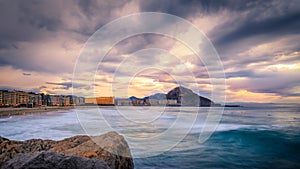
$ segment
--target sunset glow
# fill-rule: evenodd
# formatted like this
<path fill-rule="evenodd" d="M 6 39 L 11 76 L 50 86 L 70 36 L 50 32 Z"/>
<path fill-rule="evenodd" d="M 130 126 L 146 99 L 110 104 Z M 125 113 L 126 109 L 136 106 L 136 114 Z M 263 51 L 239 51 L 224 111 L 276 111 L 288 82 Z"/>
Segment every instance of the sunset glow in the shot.
<path fill-rule="evenodd" d="M 95 84 L 87 84 L 84 79 L 78 80 L 75 85 L 72 80 L 78 57 L 89 38 L 100 28 L 106 24 L 122 16 L 139 12 L 162 12 L 171 14 L 187 20 L 205 34 L 215 48 L 223 64 L 226 81 L 226 93 L 228 102 L 300 102 L 300 73 L 299 28 L 299 18 L 290 18 L 297 10 L 295 4 L 278 1 L 276 8 L 261 9 L 251 5 L 240 10 L 229 7 L 220 7 L 216 4 L 212 5 L 210 11 L 201 10 L 201 3 L 182 2 L 178 1 L 174 2 L 173 10 L 164 6 L 155 11 L 151 10 L 158 2 L 131 1 L 113 2 L 109 4 L 101 1 L 77 3 L 62 1 L 41 1 L 34 4 L 5 1 L 0 3 L 0 19 L 7 22 L 1 24 L 0 35 L 0 89 L 13 89 L 54 94 L 71 94 L 75 88 L 81 96 L 105 96 L 126 97 L 134 95 L 139 97 L 143 97 L 158 92 L 165 92 L 181 84 L 194 89 L 196 81 L 201 96 L 209 97 L 213 86 L 206 66 L 201 59 L 194 59 L 195 54 L 186 44 L 165 36 L 147 34 L 130 37 L 121 41 L 115 45 L 101 62 L 98 60 L 86 62 L 89 68 L 89 62 L 99 63 L 98 71 L 93 69 Z M 134 72 L 137 66 L 144 67 L 150 62 L 156 63 L 161 66 L 161 70 L 138 72 L 134 75 L 128 73 Z M 132 55 L 136 52 L 149 48 L 154 49 L 162 49 L 165 53 L 144 57 Z M 189 36 L 190 40 L 195 40 L 193 33 L 188 30 L 183 36 Z M 287 11 L 276 12 L 277 9 L 291 9 Z M 278 28 L 269 26 L 273 24 L 278 25 Z M 187 74 L 192 74 L 195 78 L 190 78 Z M 108 47 L 102 46 L 101 51 Z M 199 9 L 193 7 L 199 5 Z"/>

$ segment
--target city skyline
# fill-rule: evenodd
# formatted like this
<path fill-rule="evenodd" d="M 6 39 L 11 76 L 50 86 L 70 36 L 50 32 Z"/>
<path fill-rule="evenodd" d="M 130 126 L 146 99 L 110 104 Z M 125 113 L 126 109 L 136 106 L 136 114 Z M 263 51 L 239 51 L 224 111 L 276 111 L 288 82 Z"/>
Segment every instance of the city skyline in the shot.
<path fill-rule="evenodd" d="M 106 96 L 125 97 L 134 96 L 141 97 L 160 92 L 164 93 L 179 85 L 175 78 L 180 75 L 183 85 L 195 91 L 199 90 L 200 95 L 210 98 L 211 87 L 209 76 L 204 64 L 198 60 L 189 60 L 188 57 L 193 53 L 181 43 L 167 37 L 147 34 L 128 38 L 115 45 L 104 60 L 99 65 L 100 69 L 95 74 L 95 84 L 78 83 L 72 84 L 73 72 L 79 55 L 86 42 L 94 32 L 106 24 L 123 16 L 140 12 L 160 12 L 172 14 L 187 20 L 203 32 L 215 47 L 223 64 L 226 81 L 226 94 L 228 102 L 277 102 L 300 103 L 300 51 L 298 43 L 300 36 L 299 26 L 300 22 L 300 8 L 297 1 L 286 2 L 277 0 L 272 1 L 247 1 L 243 2 L 219 1 L 119 1 L 115 2 L 97 1 L 4 1 L 0 2 L 0 19 L 2 23 L 0 27 L 0 89 L 13 89 L 53 94 L 70 95 L 75 88 L 83 97 L 100 96 Z M 131 54 L 139 50 L 148 48 L 161 48 L 168 52 L 177 56 L 174 60 L 171 56 L 164 59 L 158 55 L 152 56 L 151 60 L 164 64 L 164 66 L 172 69 L 167 72 L 159 69 L 148 69 L 144 71 L 137 72 L 133 78 L 126 74 L 126 69 L 130 69 L 132 65 L 119 66 L 119 63 L 129 58 L 135 63 L 141 67 L 148 64 L 148 58 L 141 58 L 138 63 Z M 120 79 L 120 85 L 123 79 L 130 81 L 129 86 L 122 86 L 127 89 L 128 93 L 114 93 L 110 86 Z M 196 86 L 183 77 L 190 71 L 195 75 Z M 185 62 L 183 69 L 180 65 L 178 59 Z M 94 93 L 89 92 L 95 87 Z M 117 69 L 119 73 L 115 77 Z"/>

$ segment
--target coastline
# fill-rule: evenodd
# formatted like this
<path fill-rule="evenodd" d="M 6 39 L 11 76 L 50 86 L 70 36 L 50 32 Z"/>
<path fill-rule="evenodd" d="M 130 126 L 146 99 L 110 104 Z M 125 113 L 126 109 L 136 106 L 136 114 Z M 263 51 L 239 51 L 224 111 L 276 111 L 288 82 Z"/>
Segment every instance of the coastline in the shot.
<path fill-rule="evenodd" d="M 51 112 L 58 111 L 62 111 L 80 108 L 80 109 L 93 108 L 100 108 L 98 107 L 105 108 L 114 108 L 117 106 L 109 106 L 91 105 L 83 105 L 79 106 L 67 106 L 63 107 L 59 106 L 39 107 L 29 108 L 24 108 L 26 107 L 20 108 L 10 107 L 4 108 L 0 108 L 0 118 L 12 116 L 16 116 L 23 115 L 39 113 Z M 244 106 L 236 105 L 227 105 L 223 106 L 211 106 L 214 107 L 242 107 Z M 167 106 L 170 107 L 181 107 L 179 106 Z"/>
<path fill-rule="evenodd" d="M 8 117 L 11 116 L 15 116 L 33 114 L 49 112 L 62 111 L 63 111 L 75 109 L 79 108 L 80 109 L 84 109 L 97 108 L 101 107 L 102 108 L 113 108 L 116 106 L 96 106 L 98 105 L 88 106 L 84 105 L 82 106 L 67 106 L 63 107 L 59 106 L 39 107 L 29 108 L 16 108 L 14 107 L 0 108 L 0 118 Z"/>
<path fill-rule="evenodd" d="M 13 107 L 7 108 L 0 108 L 0 118 L 12 116 L 24 115 L 36 113 L 42 113 L 47 112 L 58 111 L 74 109 L 76 108 L 73 106 L 69 106 L 67 107 L 43 107 L 25 108 L 11 108 Z"/>

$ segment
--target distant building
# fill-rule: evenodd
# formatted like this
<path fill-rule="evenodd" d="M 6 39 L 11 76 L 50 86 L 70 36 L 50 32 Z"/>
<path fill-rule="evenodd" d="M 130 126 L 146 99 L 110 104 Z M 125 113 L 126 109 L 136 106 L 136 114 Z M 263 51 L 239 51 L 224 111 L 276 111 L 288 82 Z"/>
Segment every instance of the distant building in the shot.
<path fill-rule="evenodd" d="M 4 106 L 3 99 L 3 95 L 4 91 L 2 90 L 0 90 L 0 107 Z"/>
<path fill-rule="evenodd" d="M 75 100 L 75 105 L 84 105 L 85 103 L 85 98 L 83 97 L 76 97 Z"/>
<path fill-rule="evenodd" d="M 162 106 L 175 105 L 177 104 L 177 100 L 163 99 L 149 99 L 149 102 L 151 106 Z"/>
<path fill-rule="evenodd" d="M 85 100 L 84 97 L 80 97 L 69 95 L 68 96 L 64 96 L 64 101 L 65 99 L 64 104 L 66 106 L 70 106 L 81 105 L 85 104 Z"/>
<path fill-rule="evenodd" d="M 144 101 L 142 100 L 131 100 L 133 106 L 139 106 L 143 105 Z"/>
<path fill-rule="evenodd" d="M 2 90 L 0 92 L 0 105 L 3 106 L 18 106 L 23 103 L 26 105 L 27 105 L 28 99 L 29 101 L 28 93 L 18 91 L 14 91 Z"/>
<path fill-rule="evenodd" d="M 5 100 L 5 105 L 8 106 L 19 106 L 16 104 L 21 102 L 17 99 L 20 99 L 17 95 L 15 91 L 9 91 L 4 94 L 4 95 L 6 99 Z M 25 96 L 24 99 L 26 99 Z"/>
<path fill-rule="evenodd" d="M 114 97 L 98 97 L 94 98 L 85 98 L 85 104 L 90 105 L 115 105 Z"/>
<path fill-rule="evenodd" d="M 167 105 L 168 101 L 167 99 L 160 99 L 159 101 L 158 99 L 158 103 L 160 106 L 164 106 Z"/>
<path fill-rule="evenodd" d="M 85 98 L 85 104 L 90 105 L 97 105 L 97 103 L 96 98 Z"/>
<path fill-rule="evenodd" d="M 26 94 L 28 94 L 28 100 L 25 104 L 27 103 L 27 105 L 30 104 L 34 107 L 39 106 L 41 106 L 43 102 L 42 101 L 42 95 L 40 94 L 38 94 L 31 92 Z"/>
<path fill-rule="evenodd" d="M 14 90 L 12 91 L 4 90 L 0 90 L 0 105 L 1 107 L 6 106 L 14 106 L 18 107 L 22 106 L 23 107 L 27 107 L 30 103 L 30 107 L 33 107 L 42 105 L 43 101 L 42 99 L 42 95 L 31 92 L 18 91 Z"/>
<path fill-rule="evenodd" d="M 96 101 L 98 105 L 115 105 L 114 98 L 115 97 L 96 97 Z"/>
<path fill-rule="evenodd" d="M 83 97 L 60 95 L 52 95 L 41 93 L 28 92 L 13 90 L 12 91 L 6 90 L 0 90 L 0 107 L 16 106 L 17 107 L 30 107 L 43 106 L 41 105 L 48 106 L 64 106 L 79 105 L 83 105 L 85 102 L 85 98 Z"/>
<path fill-rule="evenodd" d="M 173 100 L 169 99 L 167 101 L 167 105 L 177 105 L 178 104 L 177 100 Z"/>
<path fill-rule="evenodd" d="M 117 101 L 117 105 L 120 106 L 128 106 L 132 105 L 132 104 L 131 100 L 127 99 L 118 99 Z"/>
<path fill-rule="evenodd" d="M 60 106 L 61 104 L 61 99 L 59 95 L 50 95 L 50 106 Z"/>
<path fill-rule="evenodd" d="M 74 106 L 75 104 L 76 106 L 76 101 L 77 97 L 73 96 L 69 96 L 70 101 L 70 105 Z"/>
<path fill-rule="evenodd" d="M 159 100 L 155 99 L 149 99 L 149 102 L 151 106 L 158 106 L 159 104 Z"/>
<path fill-rule="evenodd" d="M 16 95 L 14 91 L 2 90 L 0 92 L 0 105 L 3 106 L 15 106 L 16 104 Z"/>
<path fill-rule="evenodd" d="M 131 100 L 132 105 L 135 106 L 150 106 L 150 103 L 148 99 L 143 100 L 145 99 L 133 99 L 135 100 Z"/>
<path fill-rule="evenodd" d="M 43 101 L 42 105 L 49 106 L 51 106 L 51 96 L 48 94 L 42 94 L 42 99 Z"/>

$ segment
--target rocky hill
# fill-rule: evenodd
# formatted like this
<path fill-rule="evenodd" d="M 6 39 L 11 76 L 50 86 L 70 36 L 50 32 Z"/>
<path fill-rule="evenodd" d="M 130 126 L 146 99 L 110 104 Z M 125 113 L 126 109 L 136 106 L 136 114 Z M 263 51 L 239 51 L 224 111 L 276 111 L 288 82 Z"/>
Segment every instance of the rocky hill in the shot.
<path fill-rule="evenodd" d="M 177 100 L 178 103 L 182 106 L 201 106 L 205 107 L 214 105 L 214 102 L 207 98 L 200 96 L 197 94 L 196 94 L 191 90 L 187 88 L 181 86 L 173 89 L 166 94 L 166 98 L 168 99 Z"/>
<path fill-rule="evenodd" d="M 139 104 L 142 105 L 150 105 L 146 103 L 149 99 L 158 100 L 166 100 L 164 99 L 172 100 L 176 100 L 177 102 L 178 103 L 172 106 L 194 106 L 199 107 L 197 106 L 203 107 L 216 106 L 216 104 L 214 102 L 207 98 L 200 96 L 189 89 L 181 86 L 180 86 L 173 89 L 166 94 L 162 93 L 157 93 L 153 95 L 148 96 L 143 98 L 138 98 L 134 96 L 129 97 L 128 99 L 132 101 L 134 100 L 145 101 Z"/>

